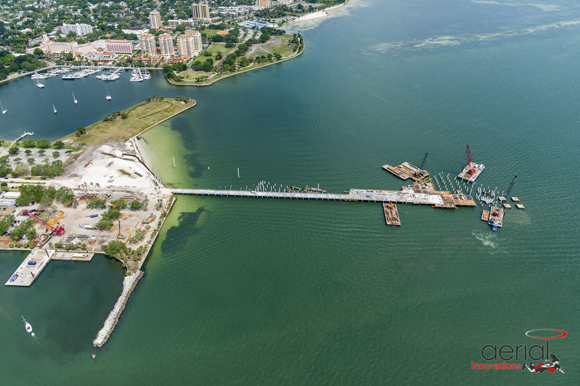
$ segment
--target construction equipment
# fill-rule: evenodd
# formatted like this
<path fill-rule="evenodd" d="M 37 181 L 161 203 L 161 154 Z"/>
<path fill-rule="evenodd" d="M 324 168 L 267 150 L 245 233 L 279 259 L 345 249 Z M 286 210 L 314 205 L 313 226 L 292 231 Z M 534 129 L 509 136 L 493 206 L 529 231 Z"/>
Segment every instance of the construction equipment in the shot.
<path fill-rule="evenodd" d="M 53 227 L 51 226 L 46 222 L 39 218 L 36 214 L 25 211 L 24 214 L 28 216 L 41 225 L 53 234 L 59 236 L 63 235 L 65 231 L 64 227 L 60 226 L 60 223 L 57 223 L 57 225 Z"/>
<path fill-rule="evenodd" d="M 472 175 L 476 173 L 475 169 L 472 168 L 471 163 L 471 157 L 470 152 L 469 145 L 467 145 L 467 149 L 466 154 L 467 152 L 467 158 L 469 170 L 468 173 Z"/>

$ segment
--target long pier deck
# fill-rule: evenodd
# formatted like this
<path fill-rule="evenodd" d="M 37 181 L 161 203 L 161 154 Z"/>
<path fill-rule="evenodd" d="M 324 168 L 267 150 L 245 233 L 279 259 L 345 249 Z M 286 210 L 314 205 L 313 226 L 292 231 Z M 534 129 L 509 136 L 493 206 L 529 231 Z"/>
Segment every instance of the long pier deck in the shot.
<path fill-rule="evenodd" d="M 400 191 L 374 190 L 352 189 L 346 194 L 310 193 L 286 192 L 255 191 L 235 190 L 188 189 L 187 189 L 172 189 L 172 193 L 184 195 L 214 196 L 231 197 L 261 198 L 282 199 L 312 200 L 333 201 L 377 202 L 387 202 L 437 206 L 443 205 L 443 201 L 440 195 L 414 192 L 413 189 L 407 189 Z"/>

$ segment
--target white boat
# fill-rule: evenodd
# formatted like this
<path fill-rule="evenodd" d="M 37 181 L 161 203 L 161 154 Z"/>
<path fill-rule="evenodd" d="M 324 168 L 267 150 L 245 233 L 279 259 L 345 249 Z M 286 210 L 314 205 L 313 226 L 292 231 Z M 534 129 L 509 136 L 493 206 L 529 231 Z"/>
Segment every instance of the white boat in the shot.
<path fill-rule="evenodd" d="M 106 98 L 107 100 L 111 100 L 112 99 L 108 92 L 108 87 L 107 89 L 107 94 Z"/>
<path fill-rule="evenodd" d="M 2 104 L 1 103 L 0 101 L 0 105 L 2 112 L 2 114 L 6 114 L 7 110 L 5 109 L 4 108 Z"/>
<path fill-rule="evenodd" d="M 39 88 L 43 88 L 45 87 L 42 83 L 41 84 L 37 78 L 37 80 L 37 87 Z"/>
<path fill-rule="evenodd" d="M 32 75 L 31 74 L 31 79 L 43 79 L 47 77 L 46 75 L 40 74 L 36 72 Z"/>
<path fill-rule="evenodd" d="M 32 331 L 32 326 L 26 321 L 22 315 L 21 316 L 25 324 L 25 328 L 27 332 L 31 333 Z"/>
<path fill-rule="evenodd" d="M 74 103 L 77 104 L 78 102 L 74 94 L 74 92 L 72 92 Z"/>
<path fill-rule="evenodd" d="M 63 80 L 74 80 L 75 78 L 75 76 L 71 73 L 66 73 L 68 74 L 64 74 L 61 78 Z"/>
<path fill-rule="evenodd" d="M 53 108 L 54 114 L 57 114 L 57 111 L 54 105 L 53 104 Z"/>

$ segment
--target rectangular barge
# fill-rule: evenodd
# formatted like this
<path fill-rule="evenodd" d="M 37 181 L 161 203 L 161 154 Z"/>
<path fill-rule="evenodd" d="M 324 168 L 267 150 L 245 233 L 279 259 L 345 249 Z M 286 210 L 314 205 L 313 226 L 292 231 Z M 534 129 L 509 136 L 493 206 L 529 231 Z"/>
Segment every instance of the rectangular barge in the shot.
<path fill-rule="evenodd" d="M 384 215 L 385 217 L 386 225 L 395 226 L 400 226 L 401 224 L 398 212 L 397 206 L 396 204 L 388 203 L 383 203 Z"/>

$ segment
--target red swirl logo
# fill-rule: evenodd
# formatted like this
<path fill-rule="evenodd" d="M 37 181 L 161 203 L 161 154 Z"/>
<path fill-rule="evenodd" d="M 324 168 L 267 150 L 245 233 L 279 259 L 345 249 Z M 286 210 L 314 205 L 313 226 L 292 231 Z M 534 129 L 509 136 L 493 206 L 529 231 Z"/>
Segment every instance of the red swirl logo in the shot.
<path fill-rule="evenodd" d="M 530 330 L 525 333 L 527 337 L 538 339 L 557 339 L 562 338 L 568 335 L 568 333 L 562 330 L 556 329 L 545 328 L 543 329 L 538 329 Z M 545 333 L 541 333 L 545 331 L 550 331 L 559 333 L 561 335 L 553 336 L 545 336 L 548 335 L 552 335 L 554 334 Z"/>

